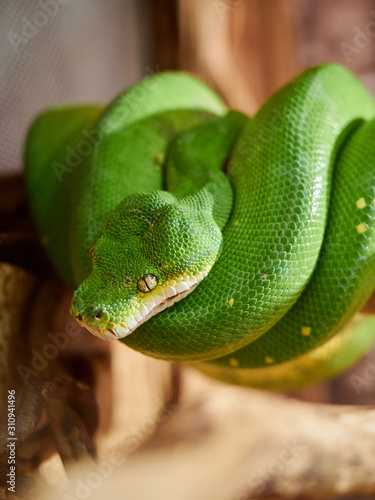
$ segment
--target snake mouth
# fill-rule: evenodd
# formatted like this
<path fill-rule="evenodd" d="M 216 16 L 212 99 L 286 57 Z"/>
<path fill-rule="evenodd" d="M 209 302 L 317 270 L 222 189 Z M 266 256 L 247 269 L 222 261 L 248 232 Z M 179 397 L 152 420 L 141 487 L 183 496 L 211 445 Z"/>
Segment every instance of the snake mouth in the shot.
<path fill-rule="evenodd" d="M 199 283 L 194 283 L 189 289 L 169 297 L 156 306 L 152 308 L 149 312 L 138 321 L 135 326 L 130 327 L 123 323 L 121 323 L 113 328 L 108 328 L 101 332 L 100 331 L 100 336 L 108 340 L 114 340 L 126 337 L 130 334 L 142 324 L 147 321 L 153 316 L 157 314 L 182 299 L 192 291 Z"/>
<path fill-rule="evenodd" d="M 129 335 L 141 325 L 155 315 L 178 302 L 192 292 L 196 287 L 207 275 L 211 266 L 194 275 L 182 277 L 168 282 L 168 283 L 152 292 L 143 294 L 142 301 L 137 304 L 132 314 L 128 315 L 125 321 L 121 321 L 109 328 L 108 326 L 103 329 L 90 325 L 76 318 L 79 323 L 94 335 L 102 339 L 109 340 L 117 340 L 125 337 Z"/>

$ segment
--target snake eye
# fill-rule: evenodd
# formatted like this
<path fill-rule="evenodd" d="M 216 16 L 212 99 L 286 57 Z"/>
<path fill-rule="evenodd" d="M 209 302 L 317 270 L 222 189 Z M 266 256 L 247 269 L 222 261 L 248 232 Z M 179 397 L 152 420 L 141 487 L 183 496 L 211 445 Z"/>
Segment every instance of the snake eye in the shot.
<path fill-rule="evenodd" d="M 137 282 L 137 287 L 140 292 L 147 293 L 154 289 L 157 285 L 158 284 L 158 280 L 156 276 L 152 274 L 144 274 Z"/>
<path fill-rule="evenodd" d="M 92 262 L 93 255 L 93 251 L 95 247 L 95 245 L 94 245 L 90 248 L 89 253 L 89 257 Z"/>

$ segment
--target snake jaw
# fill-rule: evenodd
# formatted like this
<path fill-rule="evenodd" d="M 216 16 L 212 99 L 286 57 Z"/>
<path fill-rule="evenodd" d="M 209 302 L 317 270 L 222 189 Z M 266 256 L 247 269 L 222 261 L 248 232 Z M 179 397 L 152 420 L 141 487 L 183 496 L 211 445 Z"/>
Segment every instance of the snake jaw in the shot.
<path fill-rule="evenodd" d="M 84 327 L 94 335 L 105 340 L 117 340 L 128 336 L 142 324 L 158 313 L 171 306 L 185 297 L 194 290 L 194 289 L 207 275 L 212 266 L 208 266 L 203 270 L 194 275 L 180 277 L 175 280 L 171 280 L 167 283 L 151 292 L 142 294 L 140 302 L 136 302 L 132 311 L 132 314 L 128 314 L 125 319 L 114 324 L 114 326 L 108 327 L 109 320 L 103 329 L 89 324 L 83 319 L 75 315 L 77 322 Z"/>
<path fill-rule="evenodd" d="M 132 314 L 128 316 L 126 322 L 123 321 L 118 323 L 112 328 L 107 328 L 100 334 L 101 338 L 108 340 L 113 340 L 123 338 L 129 335 L 141 325 L 152 317 L 185 297 L 194 290 L 194 289 L 207 275 L 212 266 L 207 266 L 206 269 L 194 275 L 187 277 L 183 277 L 178 280 L 174 280 L 150 293 L 143 295 L 142 300 L 138 305 L 138 309 Z"/>

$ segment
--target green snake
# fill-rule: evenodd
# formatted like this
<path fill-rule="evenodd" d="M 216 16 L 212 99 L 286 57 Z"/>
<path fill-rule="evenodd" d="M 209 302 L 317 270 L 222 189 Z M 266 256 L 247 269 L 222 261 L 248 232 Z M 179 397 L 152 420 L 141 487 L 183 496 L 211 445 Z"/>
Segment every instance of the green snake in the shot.
<path fill-rule="evenodd" d="M 273 389 L 290 389 L 330 377 L 347 367 L 366 350 L 375 337 L 375 318 L 368 317 L 344 327 L 375 289 L 375 102 L 366 90 L 349 71 L 336 63 L 309 69 L 269 98 L 253 118 L 229 109 L 211 89 L 191 75 L 180 72 L 159 73 L 124 91 L 105 110 L 98 106 L 61 107 L 45 111 L 31 125 L 25 145 L 25 176 L 33 215 L 48 255 L 67 284 L 74 290 L 70 313 L 93 334 L 106 339 L 119 339 L 134 349 L 156 358 L 191 363 L 206 374 L 229 382 Z"/>

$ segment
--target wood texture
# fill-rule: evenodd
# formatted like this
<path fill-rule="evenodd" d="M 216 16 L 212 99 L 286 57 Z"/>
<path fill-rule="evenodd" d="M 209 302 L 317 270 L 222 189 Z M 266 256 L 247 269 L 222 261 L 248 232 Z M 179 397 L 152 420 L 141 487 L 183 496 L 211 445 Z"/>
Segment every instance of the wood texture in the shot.
<path fill-rule="evenodd" d="M 93 488 L 90 478 L 94 468 L 88 467 L 79 469 L 69 488 L 63 492 L 74 497 L 82 483 L 89 489 L 92 500 L 99 500 L 105 495 L 114 500 L 128 498 L 163 500 L 229 500 L 249 500 L 253 498 L 306 498 L 313 499 L 336 498 L 348 495 L 375 495 L 375 477 L 373 473 L 373 458 L 375 451 L 374 408 L 321 405 L 302 402 L 280 396 L 217 384 L 196 373 L 186 371 L 181 402 L 175 412 L 159 426 L 158 432 L 129 460 L 120 447 L 117 452 L 122 462 L 112 468 L 111 475 L 97 487 Z M 54 492 L 50 489 L 39 496 L 44 500 L 54 497 Z"/>
<path fill-rule="evenodd" d="M 254 0 L 243 1 L 239 0 L 180 0 L 179 7 L 180 47 L 182 68 L 192 72 L 200 77 L 219 92 L 232 108 L 238 108 L 251 115 L 255 113 L 261 104 L 275 89 L 284 84 L 295 74 L 298 68 L 294 35 L 295 29 L 294 19 L 292 10 L 284 0 L 276 0 L 269 2 Z"/>

